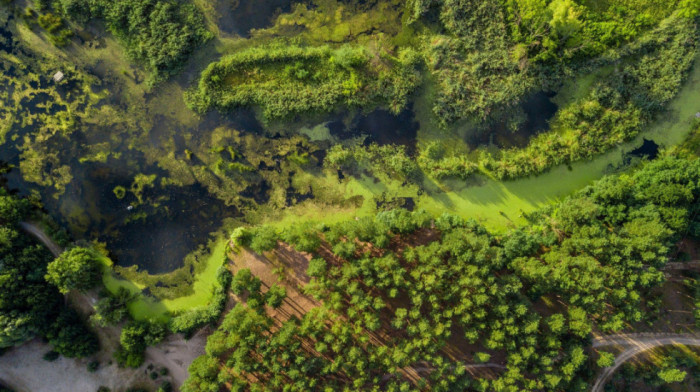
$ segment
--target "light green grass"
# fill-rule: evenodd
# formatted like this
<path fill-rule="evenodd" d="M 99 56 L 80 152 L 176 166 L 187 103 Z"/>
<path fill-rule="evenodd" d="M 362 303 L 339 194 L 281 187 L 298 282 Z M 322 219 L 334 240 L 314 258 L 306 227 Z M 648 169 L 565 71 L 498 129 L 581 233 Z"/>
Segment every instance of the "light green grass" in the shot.
<path fill-rule="evenodd" d="M 205 266 L 202 272 L 196 275 L 192 294 L 170 300 L 159 301 L 143 295 L 139 295 L 138 299 L 130 303 L 128 307 L 131 315 L 137 320 L 154 320 L 167 322 L 172 314 L 198 307 L 205 307 L 213 297 L 213 289 L 216 284 L 216 278 L 219 267 L 223 265 L 226 258 L 226 252 L 228 241 L 224 238 L 220 238 L 213 247 L 210 254 L 203 262 Z M 108 291 L 116 293 L 118 289 L 123 287 L 135 294 L 141 294 L 145 286 L 135 282 L 116 277 L 112 271 L 112 261 L 104 256 L 101 260 L 105 266 L 103 277 L 103 282 Z"/>
<path fill-rule="evenodd" d="M 166 308 L 171 312 L 175 312 L 203 306 L 207 305 L 213 296 L 213 288 L 217 281 L 217 270 L 225 263 L 228 240 L 224 238 L 220 238 L 211 250 L 210 254 L 203 262 L 205 266 L 204 270 L 200 273 L 196 275 L 192 294 L 170 300 L 163 300 L 162 302 Z"/>
<path fill-rule="evenodd" d="M 384 178 L 378 181 L 368 177 L 350 178 L 339 184 L 336 175 L 328 174 L 314 178 L 314 194 L 322 187 L 327 192 L 339 192 L 347 199 L 360 196 L 365 200 L 360 207 L 346 207 L 324 204 L 316 200 L 310 200 L 286 209 L 278 214 L 263 216 L 256 222 L 270 224 L 282 230 L 286 227 L 308 221 L 331 223 L 377 213 L 375 198 L 384 193 L 392 197 L 414 197 L 417 209 L 424 209 L 437 215 L 447 212 L 467 218 L 474 218 L 492 230 L 499 231 L 524 223 L 522 213 L 528 213 L 554 202 L 590 184 L 622 164 L 625 153 L 641 145 L 644 138 L 653 140 L 664 148 L 680 144 L 692 129 L 694 114 L 700 111 L 700 66 L 695 66 L 683 89 L 670 105 L 668 112 L 635 139 L 591 160 L 576 162 L 569 168 L 565 166 L 556 167 L 541 175 L 512 181 L 501 181 L 480 177 L 477 185 L 455 180 L 438 183 L 427 182 L 423 184 L 426 192 L 418 196 L 418 186 L 405 186 L 397 181 Z M 151 319 L 168 320 L 170 313 L 205 305 L 211 300 L 213 287 L 216 283 L 216 272 L 225 258 L 227 240 L 221 238 L 214 246 L 203 271 L 196 276 L 192 294 L 171 300 L 157 301 L 142 296 L 128 307 L 135 319 Z M 135 283 L 116 278 L 109 268 L 105 268 L 104 285 L 114 293 L 120 286 L 139 294 L 144 287 Z M 105 263 L 111 266 L 111 261 L 105 258 Z"/>
<path fill-rule="evenodd" d="M 492 230 L 501 231 L 509 227 L 524 223 L 523 213 L 529 213 L 558 200 L 592 183 L 614 169 L 621 166 L 626 153 L 640 146 L 645 138 L 653 140 L 663 148 L 679 144 L 687 137 L 693 126 L 695 113 L 700 111 L 700 54 L 684 86 L 665 113 L 645 131 L 633 140 L 615 148 L 591 160 L 574 162 L 570 169 L 563 164 L 540 175 L 511 181 L 499 181 L 483 177 L 477 178 L 478 185 L 469 184 L 463 181 L 453 180 L 436 183 L 431 182 L 423 184 L 426 192 L 419 197 L 415 186 L 404 187 L 400 182 L 383 179 L 379 183 L 368 177 L 350 178 L 339 185 L 336 176 L 329 175 L 321 179 L 329 187 L 338 187 L 345 197 L 362 196 L 365 202 L 357 209 L 341 208 L 317 204 L 312 200 L 284 211 L 281 216 L 261 221 L 281 229 L 286 226 L 306 221 L 333 223 L 342 220 L 376 213 L 375 198 L 385 192 L 390 196 L 415 197 L 416 207 L 437 215 L 447 212 L 467 218 L 474 218 Z M 585 85 L 590 84 L 589 76 L 585 76 L 581 82 Z M 577 94 L 572 87 L 572 94 Z"/>

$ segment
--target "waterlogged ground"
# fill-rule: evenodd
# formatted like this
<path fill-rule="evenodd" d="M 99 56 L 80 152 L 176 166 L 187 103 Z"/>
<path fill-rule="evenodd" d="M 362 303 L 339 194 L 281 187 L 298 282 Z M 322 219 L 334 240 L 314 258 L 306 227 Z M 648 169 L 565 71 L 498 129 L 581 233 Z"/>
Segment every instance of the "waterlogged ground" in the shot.
<path fill-rule="evenodd" d="M 25 85 L 0 85 L 0 91 L 26 100 L 18 102 L 36 120 L 4 134 L 9 141 L 0 152 L 1 159 L 18 167 L 7 176 L 11 187 L 40 197 L 48 212 L 80 239 L 99 242 L 109 253 L 111 263 L 132 269 L 117 268 L 127 280 L 108 272 L 104 279 L 110 291 L 122 287 L 149 295 L 130 305 L 136 318 L 166 317 L 167 313 L 208 304 L 216 273 L 226 257 L 226 235 L 235 225 L 269 223 L 282 227 L 305 220 L 331 222 L 374 213 L 393 206 L 427 210 L 436 214 L 447 212 L 478 220 L 493 230 L 502 230 L 523 222 L 523 215 L 569 194 L 608 173 L 630 167 L 655 143 L 662 148 L 680 143 L 690 130 L 694 116 L 700 109 L 700 67 L 695 67 L 685 86 L 666 114 L 638 138 L 590 161 L 559 167 L 539 176 L 504 182 L 476 176 L 468 181 L 425 181 L 420 185 L 402 183 L 372 172 L 346 178 L 320 169 L 325 151 L 332 142 L 401 144 L 411 153 L 416 146 L 438 139 L 471 146 L 504 147 L 524 145 L 531 136 L 548 129 L 547 121 L 585 81 L 573 79 L 556 97 L 549 93 L 535 94 L 522 105 L 525 121 L 515 134 L 498 122 L 486 128 L 461 124 L 448 131 L 438 128 L 429 119 L 428 93 L 419 94 L 411 107 L 396 117 L 383 109 L 368 113 L 342 112 L 311 119 L 300 119 L 281 124 L 260 124 L 249 111 L 198 117 L 183 105 L 183 93 L 207 63 L 242 45 L 250 29 L 268 26 L 276 9 L 289 10 L 289 1 L 266 2 L 221 0 L 206 16 L 223 34 L 196 54 L 179 77 L 150 91 L 144 85 L 145 74 L 127 60 L 120 46 L 97 25 L 91 25 L 76 43 L 64 50 L 57 50 L 35 32 L 9 20 L 0 32 L 3 37 L 13 35 L 17 40 L 3 49 L 31 48 L 26 56 L 46 56 L 50 62 L 37 62 L 24 76 L 14 67 L 11 76 L 28 81 Z M 54 88 L 86 97 L 85 102 L 65 102 L 47 106 Z M 49 80 L 55 69 L 65 69 L 76 66 L 63 85 L 56 86 Z M 50 120 L 65 111 L 75 116 L 77 126 L 65 127 Z"/>
<path fill-rule="evenodd" d="M 397 182 L 378 182 L 371 178 L 350 178 L 340 185 L 348 198 L 361 196 L 367 201 L 383 194 L 387 198 L 410 198 L 417 208 L 422 208 L 438 215 L 447 211 L 464 217 L 476 219 L 491 229 L 500 230 L 524 222 L 523 213 L 531 212 L 588 185 L 605 175 L 627 168 L 644 155 L 644 151 L 637 151 L 646 143 L 650 153 L 654 151 L 653 144 L 657 144 L 660 149 L 671 147 L 682 142 L 690 132 L 695 120 L 695 114 L 700 111 L 700 66 L 695 65 L 682 90 L 669 106 L 668 111 L 649 128 L 633 140 L 592 160 L 577 162 L 569 166 L 561 165 L 541 175 L 512 181 L 499 181 L 482 177 L 469 182 L 454 180 L 441 183 L 428 182 L 424 184 L 425 192 L 419 192 L 417 187 L 406 187 Z M 344 219 L 353 214 L 360 215 L 376 212 L 376 205 L 366 201 L 357 209 L 329 211 L 325 206 L 317 206 L 312 200 L 304 204 L 287 209 L 282 220 L 277 217 L 268 221 L 281 227 L 301 219 L 331 221 Z M 334 181 L 329 175 L 328 184 Z"/>

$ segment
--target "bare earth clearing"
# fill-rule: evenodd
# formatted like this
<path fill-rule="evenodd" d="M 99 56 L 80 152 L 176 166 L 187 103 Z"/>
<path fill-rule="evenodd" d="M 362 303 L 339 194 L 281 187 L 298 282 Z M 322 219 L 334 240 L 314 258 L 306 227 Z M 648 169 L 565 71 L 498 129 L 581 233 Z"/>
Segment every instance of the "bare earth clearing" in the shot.
<path fill-rule="evenodd" d="M 102 350 L 97 358 L 101 363 L 100 368 L 94 373 L 88 372 L 87 365 L 93 358 L 80 360 L 65 358 L 60 358 L 53 362 L 44 361 L 43 356 L 52 349 L 48 344 L 36 339 L 22 346 L 11 349 L 0 357 L 0 383 L 5 384 L 18 392 L 94 392 L 101 386 L 109 387 L 113 392 L 123 391 L 132 386 L 144 386 L 155 390 L 159 382 L 170 380 L 174 386 L 180 386 L 187 377 L 187 368 L 195 358 L 203 354 L 207 333 L 203 330 L 187 341 L 180 335 L 172 335 L 159 345 L 147 348 L 145 365 L 137 369 L 118 368 L 115 363 L 109 364 L 112 350 Z M 163 367 L 168 368 L 170 374 L 154 383 L 148 376 L 150 372 L 147 368 L 150 363 L 157 370 Z"/>

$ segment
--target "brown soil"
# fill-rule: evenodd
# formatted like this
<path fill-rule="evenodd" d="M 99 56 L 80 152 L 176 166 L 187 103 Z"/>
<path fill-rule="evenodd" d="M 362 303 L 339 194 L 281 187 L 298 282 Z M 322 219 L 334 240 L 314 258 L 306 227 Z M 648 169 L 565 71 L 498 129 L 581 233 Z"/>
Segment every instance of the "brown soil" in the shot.
<path fill-rule="evenodd" d="M 231 255 L 231 268 L 234 273 L 243 268 L 247 268 L 262 281 L 262 291 L 266 292 L 271 286 L 276 284 L 283 287 L 287 290 L 287 297 L 279 308 L 275 310 L 271 309 L 268 310 L 269 315 L 278 322 L 284 322 L 292 316 L 300 318 L 310 310 L 320 305 L 317 301 L 303 294 L 300 290 L 300 284 L 306 284 L 309 280 L 305 273 L 310 257 L 294 251 L 288 246 L 281 246 L 264 256 L 259 255 L 247 249 L 241 249 L 237 255 Z M 281 267 L 286 273 L 282 276 L 273 271 Z M 288 261 L 289 265 L 281 264 Z"/>
<path fill-rule="evenodd" d="M 239 249 L 236 254 L 230 254 L 230 267 L 234 273 L 243 268 L 247 268 L 262 281 L 262 292 L 266 292 L 274 284 L 285 287 L 288 296 L 280 308 L 275 310 L 267 308 L 268 315 L 277 322 L 274 329 L 293 316 L 300 318 L 311 309 L 321 304 L 307 295 L 303 294 L 303 286 L 311 281 L 306 272 L 312 255 L 294 250 L 290 245 L 280 242 L 275 250 L 259 255 L 248 249 Z M 443 354 L 452 360 L 464 362 L 469 372 L 484 377 L 493 377 L 502 371 L 498 366 L 506 360 L 501 352 L 492 352 L 466 342 L 461 331 L 455 329 Z M 439 231 L 432 229 L 424 229 L 406 238 L 396 237 L 391 240 L 388 248 L 400 255 L 403 248 L 407 246 L 424 245 L 439 238 Z M 395 336 L 388 335 L 387 328 L 380 328 L 377 332 L 365 331 L 370 339 L 370 343 L 376 345 L 389 345 Z M 416 383 L 430 365 L 419 363 L 414 366 L 399 370 L 406 379 Z M 339 265 L 345 262 L 333 254 L 329 245 L 324 240 L 317 253 L 329 263 Z M 358 254 L 368 252 L 375 257 L 380 257 L 387 251 L 372 246 L 372 244 L 356 241 Z M 479 365 L 470 367 L 469 363 L 473 360 L 474 354 L 480 352 L 489 352 L 492 356 L 492 363 L 485 366 Z M 387 313 L 387 317 L 382 317 L 382 324 L 388 328 L 390 317 Z M 390 309 L 402 304 L 392 303 L 400 300 L 399 298 L 388 302 Z M 313 344 L 305 344 L 306 347 L 313 347 Z"/>

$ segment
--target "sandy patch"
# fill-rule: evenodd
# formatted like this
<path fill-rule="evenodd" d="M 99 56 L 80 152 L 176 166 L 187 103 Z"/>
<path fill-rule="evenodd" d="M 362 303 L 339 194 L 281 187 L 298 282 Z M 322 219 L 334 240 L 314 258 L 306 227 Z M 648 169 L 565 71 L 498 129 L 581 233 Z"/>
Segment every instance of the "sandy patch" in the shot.
<path fill-rule="evenodd" d="M 105 363 L 94 373 L 87 372 L 87 364 L 91 361 L 87 359 L 80 360 L 61 358 L 53 362 L 43 361 L 43 355 L 51 350 L 50 346 L 37 339 L 22 346 L 14 348 L 0 357 L 0 381 L 18 392 L 95 392 L 101 386 L 109 387 L 113 392 L 122 391 L 131 386 L 138 385 L 154 387 L 154 383 L 148 378 L 143 369 L 120 369 L 115 364 L 109 365 Z"/>

